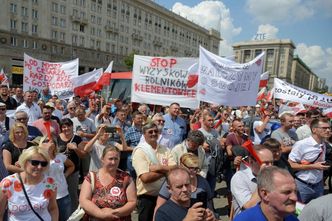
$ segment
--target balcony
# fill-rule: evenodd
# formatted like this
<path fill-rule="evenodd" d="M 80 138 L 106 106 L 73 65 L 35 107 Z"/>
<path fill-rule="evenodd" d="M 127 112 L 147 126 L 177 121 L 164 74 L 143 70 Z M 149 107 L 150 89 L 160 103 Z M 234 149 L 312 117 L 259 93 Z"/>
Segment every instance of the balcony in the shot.
<path fill-rule="evenodd" d="M 71 15 L 71 19 L 73 23 L 74 22 L 84 25 L 87 25 L 88 23 L 88 19 L 84 17 L 83 18 L 78 15 Z"/>
<path fill-rule="evenodd" d="M 118 28 L 113 27 L 110 25 L 105 25 L 105 28 L 106 32 L 110 32 L 118 34 L 117 33 L 119 32 Z"/>

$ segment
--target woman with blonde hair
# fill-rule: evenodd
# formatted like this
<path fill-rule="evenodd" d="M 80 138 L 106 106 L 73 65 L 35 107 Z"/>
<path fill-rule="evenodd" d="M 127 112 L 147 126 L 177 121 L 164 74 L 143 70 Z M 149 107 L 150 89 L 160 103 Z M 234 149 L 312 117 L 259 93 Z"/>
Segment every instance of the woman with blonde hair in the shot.
<path fill-rule="evenodd" d="M 206 180 L 206 179 L 199 175 L 199 161 L 198 156 L 192 153 L 186 153 L 181 156 L 180 161 L 180 166 L 183 167 L 188 170 L 189 174 L 190 174 L 191 188 L 191 200 L 193 203 L 197 201 L 199 197 L 200 201 L 203 195 L 208 208 L 212 211 L 214 211 L 213 200 L 212 202 L 213 196 L 210 186 Z M 170 197 L 170 194 L 167 187 L 167 182 L 165 182 L 162 186 L 159 192 L 155 209 L 155 213 L 156 212 L 158 208 L 164 204 Z"/>
<path fill-rule="evenodd" d="M 9 137 L 9 141 L 3 144 L 2 147 L 3 162 L 9 174 L 12 174 L 17 172 L 21 172 L 24 170 L 19 166 L 18 161 L 19 157 L 22 153 L 23 150 L 33 145 L 33 143 L 29 142 L 28 139 L 28 132 L 27 128 L 24 124 L 17 122 L 10 128 Z"/>
<path fill-rule="evenodd" d="M 87 213 L 91 220 L 131 221 L 131 212 L 135 209 L 137 197 L 135 184 L 129 174 L 119 169 L 118 168 L 120 157 L 120 152 L 115 146 L 107 145 L 104 149 L 101 157 L 102 167 L 96 172 L 92 172 L 87 175 L 81 187 L 80 198 L 80 205 Z M 94 180 L 94 189 L 92 190 L 91 181 Z"/>
<path fill-rule="evenodd" d="M 8 176 L 3 179 L 0 184 L 1 191 L 0 192 L 0 220 L 3 220 L 6 206 L 8 210 L 8 220 L 17 220 L 34 221 L 38 220 L 51 221 L 58 221 L 58 209 L 56 201 L 56 192 L 57 186 L 55 180 L 45 174 L 48 169 L 50 159 L 48 154 L 45 150 L 38 146 L 33 146 L 23 151 L 19 158 L 19 164 L 23 171 Z"/>

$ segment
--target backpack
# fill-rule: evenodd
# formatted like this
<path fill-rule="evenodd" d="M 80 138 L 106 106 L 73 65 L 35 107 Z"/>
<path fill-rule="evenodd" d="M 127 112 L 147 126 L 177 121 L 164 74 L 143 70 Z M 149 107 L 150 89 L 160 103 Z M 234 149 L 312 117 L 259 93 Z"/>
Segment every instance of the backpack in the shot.
<path fill-rule="evenodd" d="M 210 150 L 211 158 L 209 163 L 209 167 L 208 171 L 212 176 L 216 176 L 217 177 L 222 175 L 223 173 L 224 167 L 226 163 L 227 157 L 225 152 L 222 148 L 218 139 L 214 138 L 206 141 L 209 146 Z"/>

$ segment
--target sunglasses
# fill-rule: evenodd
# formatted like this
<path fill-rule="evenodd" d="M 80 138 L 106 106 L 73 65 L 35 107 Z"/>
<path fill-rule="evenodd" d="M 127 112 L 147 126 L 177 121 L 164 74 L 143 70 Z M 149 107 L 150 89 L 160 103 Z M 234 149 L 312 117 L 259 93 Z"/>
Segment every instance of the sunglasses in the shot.
<path fill-rule="evenodd" d="M 154 134 L 152 133 L 158 134 L 158 130 L 151 130 L 146 132 L 148 132 L 148 134 Z"/>
<path fill-rule="evenodd" d="M 166 121 L 164 120 L 157 120 L 157 122 L 161 122 L 164 123 Z"/>
<path fill-rule="evenodd" d="M 48 164 L 48 162 L 46 161 L 33 160 L 29 160 L 29 162 L 30 162 L 32 166 L 36 166 L 41 165 L 42 167 L 46 167 Z"/>

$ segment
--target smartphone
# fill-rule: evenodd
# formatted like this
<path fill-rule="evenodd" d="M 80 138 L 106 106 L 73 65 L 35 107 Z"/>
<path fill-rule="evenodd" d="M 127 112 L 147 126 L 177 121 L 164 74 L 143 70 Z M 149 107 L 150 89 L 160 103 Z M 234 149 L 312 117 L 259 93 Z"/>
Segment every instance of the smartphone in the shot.
<path fill-rule="evenodd" d="M 325 163 L 323 163 L 321 164 L 325 166 L 329 166 L 331 165 L 327 162 L 323 162 Z"/>
<path fill-rule="evenodd" d="M 191 206 L 198 202 L 202 202 L 203 203 L 202 208 L 207 208 L 207 193 L 205 192 L 199 192 L 198 194 L 197 192 L 196 198 L 191 198 Z"/>
<path fill-rule="evenodd" d="M 117 133 L 117 128 L 115 127 L 107 127 L 109 126 L 105 127 L 105 132 L 108 133 Z"/>

